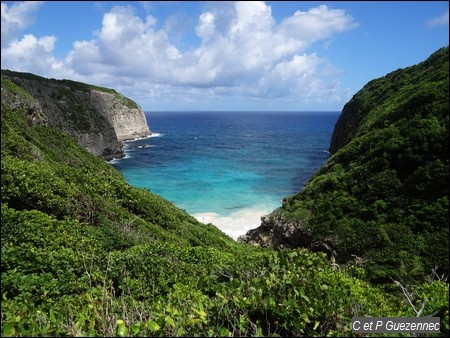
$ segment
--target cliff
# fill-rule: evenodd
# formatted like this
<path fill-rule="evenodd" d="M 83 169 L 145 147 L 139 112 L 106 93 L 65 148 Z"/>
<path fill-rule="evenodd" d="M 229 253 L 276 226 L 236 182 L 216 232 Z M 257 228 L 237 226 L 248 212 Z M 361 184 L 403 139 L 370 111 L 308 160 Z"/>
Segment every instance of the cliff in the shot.
<path fill-rule="evenodd" d="M 421 88 L 421 84 L 425 84 L 434 85 L 440 81 L 445 80 L 441 77 L 447 75 L 442 70 L 448 62 L 448 51 L 446 56 L 446 49 L 444 48 L 430 56 L 428 59 L 412 67 L 397 70 L 384 77 L 370 81 L 357 93 L 353 97 L 348 103 L 346 103 L 336 124 L 331 138 L 329 152 L 334 153 L 347 144 L 356 136 L 359 134 L 368 132 L 372 128 L 377 128 L 384 127 L 380 124 L 395 118 L 405 117 L 408 113 L 407 111 L 398 111 L 400 103 L 404 104 L 407 99 L 412 104 L 416 103 L 420 105 L 426 104 L 420 98 L 421 95 L 429 95 Z M 408 95 L 412 97 L 404 97 Z"/>
<path fill-rule="evenodd" d="M 323 251 L 340 262 L 347 262 L 357 257 L 366 262 L 371 278 L 386 281 L 391 276 L 422 277 L 436 267 L 445 274 L 449 272 L 448 251 L 448 197 L 449 175 L 448 134 L 449 94 L 448 47 L 440 49 L 423 62 L 411 67 L 397 70 L 381 78 L 371 81 L 346 104 L 336 124 L 331 140 L 330 151 L 333 155 L 308 181 L 300 192 L 283 200 L 283 205 L 272 213 L 263 217 L 261 226 L 251 230 L 238 240 L 246 243 L 277 248 L 287 248 L 305 247 L 315 251 Z"/>
<path fill-rule="evenodd" d="M 36 111 L 44 111 L 48 125 L 59 129 L 71 136 L 91 153 L 107 160 L 123 156 L 122 149 L 122 141 L 137 138 L 146 137 L 151 134 L 143 111 L 136 103 L 113 90 L 105 88 L 67 80 L 48 79 L 31 74 L 2 70 L 2 78 L 7 79 L 27 92 L 33 100 Z M 9 95 L 2 88 L 2 102 L 13 103 L 18 100 L 14 95 Z"/>

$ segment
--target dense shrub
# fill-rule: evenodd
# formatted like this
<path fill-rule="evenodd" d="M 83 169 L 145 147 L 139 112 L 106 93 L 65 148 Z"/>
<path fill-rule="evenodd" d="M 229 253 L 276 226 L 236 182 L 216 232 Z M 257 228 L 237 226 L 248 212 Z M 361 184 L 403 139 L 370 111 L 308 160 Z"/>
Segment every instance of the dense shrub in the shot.
<path fill-rule="evenodd" d="M 423 307 L 422 315 L 440 314 L 443 335 L 448 334 L 448 286 L 437 269 L 429 280 L 419 282 L 413 278 L 431 273 L 423 268 L 435 264 L 443 267 L 448 249 L 448 227 L 441 226 L 447 219 L 448 197 L 441 194 L 438 189 L 448 178 L 444 171 L 448 161 L 434 154 L 449 149 L 433 141 L 419 149 L 429 160 L 428 165 L 420 165 L 415 148 L 410 151 L 394 151 L 409 148 L 405 138 L 433 140 L 446 130 L 438 117 L 416 120 L 437 132 L 412 135 L 406 131 L 412 126 L 395 125 L 386 130 L 362 137 L 334 157 L 334 170 L 324 168 L 305 191 L 285 202 L 285 212 L 291 217 L 307 217 L 312 219 L 320 235 L 335 231 L 348 237 L 340 243 L 349 253 L 359 253 L 377 242 L 377 251 L 368 251 L 368 257 L 377 254 L 377 264 L 363 259 L 340 264 L 322 254 L 303 249 L 275 251 L 236 243 L 212 225 L 204 225 L 166 200 L 145 190 L 129 186 L 115 169 L 78 146 L 71 138 L 55 129 L 30 123 L 30 117 L 24 109 L 13 109 L 2 103 L 1 146 L 2 159 L 1 192 L 1 268 L 1 320 L 2 336 L 347 336 L 351 334 L 351 317 L 356 316 L 415 316 L 414 309 Z M 401 288 L 391 280 L 392 269 L 397 263 L 403 285 L 414 298 L 412 305 Z M 382 148 L 368 147 L 366 143 L 393 134 L 385 140 L 394 155 L 385 155 Z M 17 96 L 26 94 L 2 80 L 2 90 L 13 91 Z M 366 276 L 381 276 L 385 284 L 371 286 Z M 403 160 L 418 165 L 397 175 Z M 426 182 L 427 177 L 438 178 L 436 185 Z M 359 231 L 372 241 L 359 241 Z M 378 169 L 376 175 L 365 175 L 374 168 Z M 353 157 L 364 152 L 360 163 Z"/>
<path fill-rule="evenodd" d="M 431 270 L 437 267 L 440 273 L 449 274 L 448 210 L 449 164 L 449 128 L 448 121 L 449 105 L 448 47 L 436 52 L 427 60 L 415 66 L 398 70 L 368 84 L 346 105 L 335 129 L 335 152 L 328 161 L 309 181 L 307 186 L 299 193 L 289 198 L 276 213 L 291 221 L 296 220 L 313 231 L 313 241 L 320 242 L 326 239 L 336 252 L 338 261 L 345 262 L 356 255 L 371 261 L 367 266 L 371 281 L 389 282 L 389 277 L 402 278 L 404 282 L 423 280 Z M 348 134 L 345 139 L 339 131 L 346 130 Z"/>

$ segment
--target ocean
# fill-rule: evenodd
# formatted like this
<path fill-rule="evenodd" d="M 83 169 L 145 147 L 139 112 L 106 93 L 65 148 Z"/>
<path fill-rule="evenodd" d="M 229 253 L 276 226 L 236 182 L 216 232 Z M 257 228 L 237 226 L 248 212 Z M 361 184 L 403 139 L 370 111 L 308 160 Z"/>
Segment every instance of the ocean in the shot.
<path fill-rule="evenodd" d="M 124 147 L 125 157 L 109 162 L 117 168 L 131 185 L 142 187 L 162 196 L 204 223 L 212 223 L 234 239 L 251 229 L 259 226 L 261 217 L 280 207 L 282 199 L 299 191 L 308 179 L 330 156 L 328 150 L 333 129 L 340 112 L 146 112 L 146 117 L 153 134 L 150 138 L 126 142 Z"/>

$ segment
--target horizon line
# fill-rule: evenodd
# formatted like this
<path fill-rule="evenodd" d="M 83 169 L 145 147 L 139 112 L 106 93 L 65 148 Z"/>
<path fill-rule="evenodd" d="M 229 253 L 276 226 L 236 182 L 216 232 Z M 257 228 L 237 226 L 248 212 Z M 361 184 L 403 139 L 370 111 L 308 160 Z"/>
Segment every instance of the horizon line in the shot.
<path fill-rule="evenodd" d="M 228 113 L 241 112 L 246 112 L 265 113 L 263 112 L 272 113 L 281 113 L 285 112 L 302 113 L 340 113 L 343 111 L 341 110 L 151 110 L 143 109 L 144 112 L 157 112 L 166 113 L 164 112 L 170 113 L 175 112 L 179 113 L 188 112 L 224 112 Z"/>

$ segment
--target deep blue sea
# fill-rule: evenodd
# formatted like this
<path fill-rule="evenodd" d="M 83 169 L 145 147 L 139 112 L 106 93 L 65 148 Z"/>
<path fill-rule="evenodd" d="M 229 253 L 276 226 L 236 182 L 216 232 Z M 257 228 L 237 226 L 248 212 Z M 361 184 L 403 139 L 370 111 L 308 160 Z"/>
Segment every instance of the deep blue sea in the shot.
<path fill-rule="evenodd" d="M 338 112 L 162 112 L 156 113 L 146 112 L 149 127 L 154 134 L 152 138 L 126 142 L 124 149 L 126 157 L 111 162 L 123 175 L 130 184 L 147 189 L 164 197 L 205 223 L 210 222 L 235 239 L 250 229 L 260 225 L 260 217 L 269 213 L 281 205 L 281 199 L 299 191 L 307 180 L 329 157 L 328 151 L 331 135 L 339 114 Z"/>

